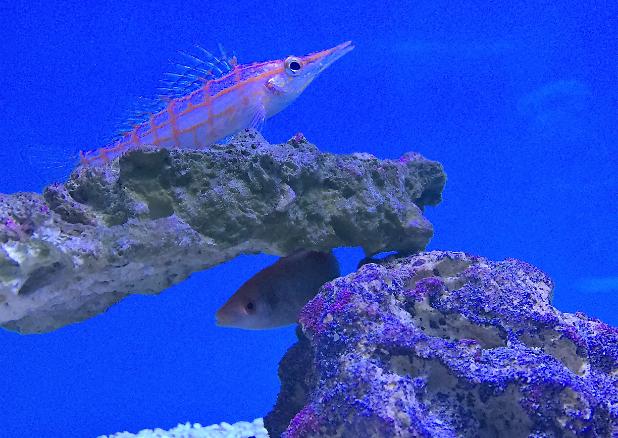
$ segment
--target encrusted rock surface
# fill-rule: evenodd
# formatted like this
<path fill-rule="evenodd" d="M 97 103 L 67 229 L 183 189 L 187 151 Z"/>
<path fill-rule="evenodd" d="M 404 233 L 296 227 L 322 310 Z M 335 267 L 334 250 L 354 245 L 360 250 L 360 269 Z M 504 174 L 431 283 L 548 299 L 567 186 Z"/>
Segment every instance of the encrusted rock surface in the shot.
<path fill-rule="evenodd" d="M 41 333 L 96 315 L 131 293 L 157 293 L 199 271 L 231 259 L 242 253 L 263 253 L 286 255 L 299 249 L 326 250 L 341 246 L 362 246 L 368 255 L 385 250 L 421 251 L 432 236 L 432 227 L 422 214 L 422 206 L 438 204 L 446 178 L 440 165 L 411 152 L 396 160 L 380 160 L 368 154 L 336 155 L 321 152 L 299 134 L 285 144 L 269 145 L 257 132 L 243 132 L 229 145 L 216 145 L 204 151 L 136 150 L 101 168 L 77 169 L 66 183 L 49 186 L 42 196 L 34 193 L 0 195 L 0 326 L 23 333 Z"/>
<path fill-rule="evenodd" d="M 582 314 L 562 313 L 551 306 L 552 282 L 545 274 L 528 264 L 513 259 L 497 262 L 462 253 L 436 251 L 362 266 L 357 272 L 325 284 L 318 295 L 303 309 L 300 322 L 305 335 L 288 352 L 280 364 L 282 387 L 276 406 L 264 421 L 270 436 L 299 437 L 561 437 L 576 436 L 603 437 L 618 436 L 618 330 Z"/>

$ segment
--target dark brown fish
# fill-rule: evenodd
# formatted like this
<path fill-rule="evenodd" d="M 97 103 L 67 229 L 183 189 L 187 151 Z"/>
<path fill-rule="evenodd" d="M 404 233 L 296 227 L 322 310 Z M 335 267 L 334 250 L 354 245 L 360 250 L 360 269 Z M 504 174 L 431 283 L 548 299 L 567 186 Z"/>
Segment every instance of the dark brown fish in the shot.
<path fill-rule="evenodd" d="M 256 330 L 273 328 L 296 323 L 300 311 L 305 304 L 315 296 L 322 285 L 340 275 L 339 266 L 337 260 L 331 252 L 326 253 L 314 251 L 300 251 L 287 257 L 280 258 L 277 262 L 259 272 L 241 286 L 237 292 L 217 311 L 216 316 L 217 325 L 222 326 Z"/>

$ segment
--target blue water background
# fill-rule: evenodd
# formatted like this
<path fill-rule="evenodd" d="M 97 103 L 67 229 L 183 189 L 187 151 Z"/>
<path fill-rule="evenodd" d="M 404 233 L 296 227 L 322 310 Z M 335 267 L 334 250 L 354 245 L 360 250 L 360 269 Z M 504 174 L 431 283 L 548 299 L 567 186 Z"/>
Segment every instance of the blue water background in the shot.
<path fill-rule="evenodd" d="M 114 134 L 115 127 L 139 95 L 152 95 L 174 52 L 197 43 L 215 49 L 219 41 L 236 52 L 241 62 L 272 59 L 324 49 L 351 38 L 357 48 L 323 73 L 292 106 L 266 123 L 263 134 L 272 142 L 284 141 L 300 130 L 322 150 L 339 153 L 367 151 L 381 158 L 396 158 L 410 149 L 443 163 L 449 177 L 442 204 L 426 211 L 436 230 L 430 249 L 464 250 L 498 260 L 508 257 L 523 259 L 548 272 L 556 282 L 555 305 L 562 311 L 581 311 L 618 326 L 617 190 L 618 186 L 617 2 L 581 1 L 443 2 L 275 2 L 243 1 L 124 2 L 4 1 L 0 4 L 0 192 L 41 189 L 44 184 L 67 177 L 66 160 L 79 149 L 101 146 Z M 265 255 L 242 257 L 194 276 L 158 296 L 132 296 L 96 318 L 36 337 L 0 331 L 0 437 L 91 437 L 104 433 L 153 427 L 170 428 L 180 422 L 233 422 L 265 415 L 278 393 L 277 362 L 294 339 L 293 327 L 264 333 L 215 328 L 212 314 L 240 284 L 276 258 Z M 355 248 L 338 251 L 345 273 L 350 272 L 362 254 Z"/>

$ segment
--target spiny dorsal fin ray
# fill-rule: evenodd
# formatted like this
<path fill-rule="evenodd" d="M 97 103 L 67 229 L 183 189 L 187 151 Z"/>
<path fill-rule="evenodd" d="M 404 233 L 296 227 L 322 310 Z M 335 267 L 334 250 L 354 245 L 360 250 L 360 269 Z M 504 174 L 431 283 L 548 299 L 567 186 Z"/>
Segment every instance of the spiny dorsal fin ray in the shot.
<path fill-rule="evenodd" d="M 143 123 L 148 120 L 151 114 L 155 114 L 165 107 L 165 101 L 158 97 L 152 97 L 138 96 L 134 102 L 130 106 L 130 110 L 126 113 L 127 115 L 115 123 L 116 129 L 116 135 L 112 138 L 110 142 L 120 139 L 125 133 L 134 129 L 134 127 Z"/>
<path fill-rule="evenodd" d="M 208 81 L 218 78 L 227 74 L 238 64 L 234 53 L 229 57 L 221 44 L 217 45 L 220 52 L 219 58 L 199 45 L 195 45 L 192 52 L 184 51 L 178 51 L 178 59 L 171 61 L 174 71 L 165 73 L 157 90 L 157 97 L 149 97 L 139 96 L 125 118 L 117 125 L 118 133 L 112 140 L 118 139 L 138 125 L 147 121 L 149 116 L 163 110 L 170 100 L 182 97 L 198 89 Z"/>
<path fill-rule="evenodd" d="M 160 97 L 169 99 L 172 98 L 178 98 L 188 94 L 203 86 L 205 82 L 218 78 L 232 71 L 237 62 L 235 56 L 228 57 L 222 45 L 219 44 L 220 55 L 218 58 L 200 46 L 196 45 L 193 53 L 182 51 L 177 52 L 183 59 L 173 63 L 176 71 L 168 73 L 159 87 Z"/>

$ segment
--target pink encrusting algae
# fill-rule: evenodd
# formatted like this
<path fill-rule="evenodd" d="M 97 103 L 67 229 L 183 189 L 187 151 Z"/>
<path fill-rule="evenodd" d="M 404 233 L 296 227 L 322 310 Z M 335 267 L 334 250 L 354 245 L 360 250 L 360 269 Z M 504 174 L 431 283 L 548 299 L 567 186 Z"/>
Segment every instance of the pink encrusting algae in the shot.
<path fill-rule="evenodd" d="M 249 127 L 259 127 L 264 120 L 279 112 L 296 99 L 315 77 L 336 60 L 354 48 L 349 41 L 332 48 L 300 57 L 290 56 L 284 59 L 243 65 L 236 64 L 234 59 L 229 63 L 230 71 L 219 78 L 203 81 L 203 85 L 197 89 L 177 98 L 170 98 L 163 109 L 149 115 L 145 121 L 124 134 L 116 141 L 105 147 L 80 153 L 81 164 L 85 166 L 95 166 L 104 164 L 130 150 L 146 145 L 168 148 L 202 149 L 223 138 Z"/>

